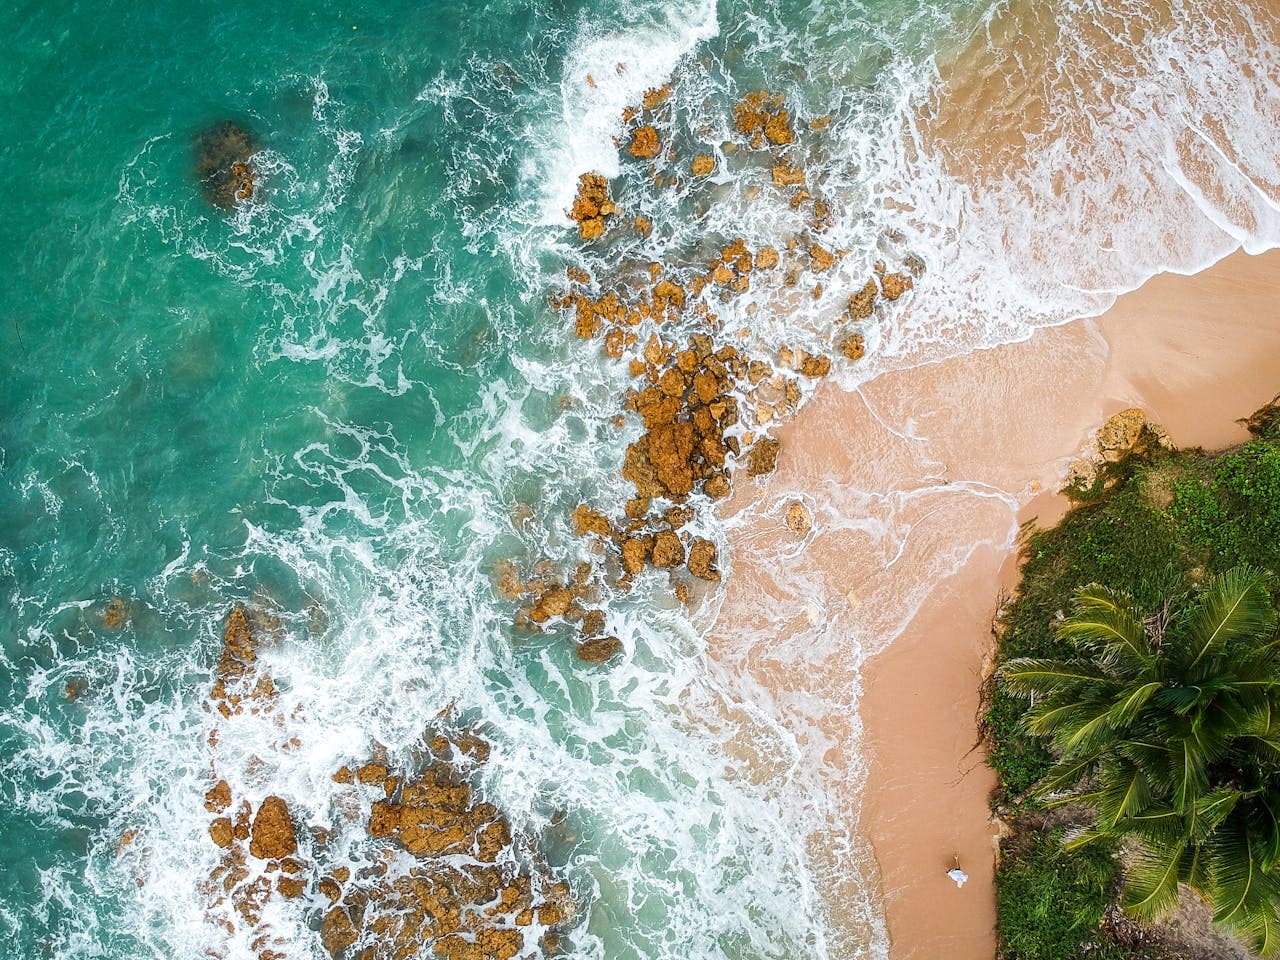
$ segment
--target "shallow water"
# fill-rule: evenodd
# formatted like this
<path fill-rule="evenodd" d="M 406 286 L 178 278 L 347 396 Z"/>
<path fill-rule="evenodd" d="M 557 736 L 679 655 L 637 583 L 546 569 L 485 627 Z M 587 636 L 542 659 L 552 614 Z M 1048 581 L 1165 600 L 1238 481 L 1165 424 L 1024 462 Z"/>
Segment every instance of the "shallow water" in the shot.
<path fill-rule="evenodd" d="M 1037 84 L 1050 55 L 1011 72 L 999 26 L 1025 10 L 981 3 L 496 2 L 485 4 L 181 8 L 128 5 L 32 5 L 0 15 L 11 53 L 0 67 L 0 144 L 13 181 L 0 200 L 0 243 L 12 267 L 0 290 L 0 596 L 0 953 L 32 957 L 253 956 L 252 944 L 207 922 L 200 882 L 216 861 L 202 800 L 213 757 L 205 708 L 223 617 L 235 601 L 277 611 L 283 634 L 265 654 L 296 749 L 261 716 L 221 725 L 218 762 L 240 796 L 284 795 L 300 824 L 327 826 L 335 820 L 333 770 L 379 745 L 406 757 L 433 716 L 452 703 L 496 745 L 479 786 L 570 882 L 585 912 L 566 934 L 566 951 L 579 957 L 884 957 L 883 921 L 857 845 L 825 791 L 833 770 L 816 770 L 767 701 L 743 702 L 706 659 L 703 638 L 718 596 L 687 612 L 651 577 L 608 599 L 609 631 L 624 641 L 624 657 L 606 671 L 578 665 L 567 633 L 520 636 L 490 574 L 498 560 L 574 562 L 586 555 L 567 518 L 579 501 L 619 503 L 630 494 L 617 471 L 635 426 L 613 427 L 628 376 L 545 304 L 572 263 L 601 274 L 654 261 L 694 267 L 739 235 L 753 247 L 804 234 L 806 216 L 771 191 L 769 162 L 728 150 L 734 101 L 762 85 L 783 93 L 798 122 L 804 166 L 834 212 L 823 243 L 849 252 L 829 275 L 766 283 L 717 310 L 754 352 L 828 344 L 836 318 L 875 260 L 921 257 L 928 269 L 904 304 L 867 322 L 868 358 L 835 373 L 848 386 L 891 368 L 1024 337 L 1036 326 L 1095 311 L 1157 269 L 1193 270 L 1240 246 L 1262 250 L 1280 239 L 1276 18 L 1261 3 L 1220 22 L 1170 3 L 1127 11 L 1153 26 L 1116 40 L 1090 5 L 1064 6 L 1044 50 L 1072 53 L 1069 40 L 1122 47 L 1103 113 L 1084 95 L 1054 101 L 1054 110 L 1087 122 L 1029 147 L 1018 163 L 990 164 L 967 148 L 973 124 L 945 124 L 950 92 L 986 77 L 1003 92 Z M 230 116 L 263 139 L 259 200 L 227 216 L 206 205 L 192 173 L 192 135 Z M 671 79 L 675 188 L 653 188 L 648 170 L 614 147 L 624 107 Z M 580 172 L 611 174 L 625 211 L 654 218 L 654 233 L 586 250 L 563 218 Z M 321 956 L 312 903 L 293 903 L 271 919 L 293 957 Z M 965 107 L 1015 125 L 1025 117 L 988 90 Z M 689 158 L 702 151 L 718 158 L 709 182 L 686 183 Z M 833 906 L 825 893 L 850 877 L 859 893 Z M 723 544 L 723 532 L 708 511 L 695 529 Z M 111 598 L 124 600 L 125 624 L 108 625 Z M 829 114 L 827 132 L 809 136 L 802 122 Z"/>

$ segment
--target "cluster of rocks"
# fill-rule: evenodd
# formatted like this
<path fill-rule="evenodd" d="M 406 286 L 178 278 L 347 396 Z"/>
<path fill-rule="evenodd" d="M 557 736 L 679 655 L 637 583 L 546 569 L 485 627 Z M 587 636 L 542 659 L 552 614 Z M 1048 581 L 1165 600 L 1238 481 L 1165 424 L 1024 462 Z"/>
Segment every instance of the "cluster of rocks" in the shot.
<path fill-rule="evenodd" d="M 478 799 L 464 774 L 467 767 L 487 761 L 490 746 L 482 738 L 463 732 L 450 737 L 439 732 L 430 739 L 414 775 L 395 774 L 385 763 L 372 761 L 354 769 L 343 767 L 334 776 L 335 782 L 348 785 L 366 801 L 373 797 L 366 831 L 375 844 L 354 876 L 334 871 L 319 880 L 319 890 L 332 904 L 320 924 L 322 944 L 335 959 L 349 952 L 355 960 L 384 960 L 417 955 L 416 950 L 429 942 L 435 955 L 450 960 L 505 960 L 554 952 L 559 943 L 558 931 L 577 911 L 566 883 L 554 881 L 544 867 L 525 868 L 514 858 L 511 826 L 495 805 Z M 409 854 L 407 864 L 397 851 Z"/>
<path fill-rule="evenodd" d="M 729 496 L 735 466 L 756 477 L 774 471 L 780 444 L 766 433 L 771 425 L 795 415 L 803 396 L 802 382 L 829 375 L 833 356 L 784 347 L 772 358 L 752 357 L 724 341 L 714 304 L 748 292 L 756 279 L 782 268 L 781 285 L 794 287 L 805 273 L 820 277 L 831 272 L 848 251 L 832 249 L 814 238 L 830 225 L 830 208 L 809 192 L 792 117 L 781 95 L 759 90 L 743 97 L 733 109 L 734 129 L 740 140 L 722 145 L 727 155 L 739 147 L 768 152 L 773 187 L 786 193 L 793 208 L 812 202 L 811 233 L 753 251 L 742 237 L 731 241 L 703 266 L 690 268 L 651 263 L 646 276 L 630 266 L 602 284 L 580 267 L 567 268 L 568 288 L 550 299 L 552 306 L 569 314 L 578 337 L 601 340 L 606 357 L 627 361 L 635 384 L 624 396 L 623 409 L 638 418 L 643 431 L 626 449 L 621 475 L 635 487 L 635 497 L 611 509 L 581 503 L 572 517 L 576 534 L 592 541 L 591 552 L 605 555 L 610 582 L 625 588 L 646 569 L 666 570 L 677 598 L 687 602 L 693 582 L 719 580 L 715 544 L 689 531 L 699 493 L 712 502 Z M 545 570 L 523 582 L 509 565 L 499 579 L 502 593 L 524 602 L 515 615 L 518 629 L 539 630 L 549 623 L 563 622 L 580 629 L 579 656 L 602 660 L 622 649 L 620 641 L 603 633 L 604 612 L 590 607 L 597 601 L 599 571 L 589 562 L 569 576 Z M 645 92 L 643 104 L 623 112 L 626 150 L 633 159 L 650 162 L 650 176 L 659 187 L 665 182 L 655 163 L 676 159 L 667 130 L 666 105 L 673 91 L 669 85 Z M 607 218 L 621 213 L 603 175 L 583 174 L 570 216 L 585 241 L 604 235 Z M 912 277 L 877 264 L 873 275 L 849 300 L 843 320 L 858 325 L 872 317 L 879 300 L 894 302 L 912 287 Z M 839 325 L 831 354 L 857 362 L 867 348 L 861 331 Z M 714 155 L 694 155 L 689 168 L 695 177 L 709 176 L 717 169 Z M 788 512 L 788 527 L 803 536 L 812 521 L 802 504 Z M 647 237 L 653 223 L 637 216 L 636 230 Z M 663 337 L 667 325 L 686 331 L 681 337 Z M 810 130 L 823 130 L 831 117 L 810 121 Z M 811 293 L 822 296 L 821 281 Z"/>
<path fill-rule="evenodd" d="M 747 138 L 752 149 L 761 149 L 768 144 L 783 146 L 794 143 L 796 139 L 788 111 L 784 107 L 784 100 L 781 95 L 763 90 L 745 95 L 735 107 L 733 113 L 735 130 Z"/>
<path fill-rule="evenodd" d="M 618 212 L 616 206 L 610 198 L 608 180 L 604 176 L 594 173 L 586 173 L 579 177 L 578 190 L 568 217 L 578 225 L 580 239 L 586 241 L 593 240 L 603 235 L 605 231 L 605 218 L 613 216 Z"/>
<path fill-rule="evenodd" d="M 201 183 L 205 198 L 210 204 L 221 209 L 231 209 L 239 202 L 252 199 L 256 188 L 257 174 L 253 159 L 260 149 L 257 139 L 248 129 L 232 121 L 224 121 L 202 131 L 195 137 L 195 172 Z"/>
<path fill-rule="evenodd" d="M 579 660 L 591 663 L 604 663 L 614 658 L 624 647 L 618 637 L 606 635 L 606 615 L 604 610 L 591 606 L 599 602 L 600 597 L 598 573 L 594 564 L 588 561 L 580 562 L 569 577 L 559 576 L 553 563 L 543 561 L 536 566 L 532 576 L 526 579 L 521 577 L 512 561 L 503 559 L 494 569 L 498 593 L 508 599 L 524 601 L 515 614 L 514 625 L 518 631 L 525 633 L 539 632 L 551 625 L 561 622 L 576 626 L 581 636 L 576 649 Z"/>
<path fill-rule="evenodd" d="M 1066 491 L 1085 492 L 1093 489 L 1101 476 L 1108 486 L 1115 478 L 1107 476 L 1107 467 L 1123 460 L 1132 455 L 1146 456 L 1157 449 L 1173 449 L 1173 443 L 1164 427 L 1149 420 L 1141 408 L 1128 408 L 1109 417 L 1094 435 L 1093 452 L 1073 462 L 1069 467 L 1066 482 Z"/>
<path fill-rule="evenodd" d="M 477 798 L 468 778 L 489 757 L 489 742 L 471 732 L 435 730 L 406 769 L 393 772 L 380 748 L 363 766 L 339 768 L 332 780 L 349 788 L 334 801 L 342 828 L 361 832 L 338 845 L 333 830 L 318 827 L 300 832 L 286 801 L 273 793 L 256 804 L 236 796 L 214 762 L 212 784 L 205 796 L 209 838 L 223 853 L 205 885 L 210 919 L 231 934 L 244 929 L 259 960 L 284 960 L 284 942 L 263 918 L 273 897 L 297 901 L 328 954 L 338 960 L 393 960 L 420 955 L 425 946 L 445 960 L 507 960 L 545 955 L 558 948 L 558 931 L 577 911 L 566 884 L 556 881 L 533 853 L 517 858 L 510 824 L 495 806 Z M 226 717 L 244 709 L 271 709 L 273 693 L 262 693 L 264 675 L 255 677 L 256 643 L 247 613 L 238 606 L 228 618 L 211 707 Z M 339 863 L 327 852 L 340 846 L 346 853 Z M 209 737 L 213 747 L 218 741 L 216 729 Z"/>

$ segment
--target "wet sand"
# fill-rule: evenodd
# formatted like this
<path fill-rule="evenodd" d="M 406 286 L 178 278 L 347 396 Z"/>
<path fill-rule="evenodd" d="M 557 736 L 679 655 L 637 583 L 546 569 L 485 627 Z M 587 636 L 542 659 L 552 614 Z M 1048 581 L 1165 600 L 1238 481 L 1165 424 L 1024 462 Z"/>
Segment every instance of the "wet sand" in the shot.
<path fill-rule="evenodd" d="M 1280 392 L 1280 250 L 1256 258 L 1237 253 L 1196 277 L 1160 276 L 1120 300 L 1104 317 L 1041 331 L 1028 341 L 880 377 L 852 394 L 827 385 L 780 435 L 784 447 L 778 470 L 762 484 L 742 480 L 727 510 L 735 563 L 720 619 L 709 638 L 710 652 L 746 692 L 767 690 L 772 713 L 795 734 L 802 761 L 822 767 L 831 801 L 844 813 L 855 860 L 867 860 L 860 882 L 880 885 L 885 927 L 843 930 L 848 942 L 889 937 L 891 960 L 947 956 L 956 960 L 988 960 L 994 955 L 993 828 L 987 805 L 994 781 L 977 740 L 978 697 L 1000 593 L 1017 581 L 1012 545 L 1019 523 L 1035 515 L 1051 524 L 1063 506 L 1052 493 L 1101 421 L 1122 408 L 1140 405 L 1182 445 L 1225 446 L 1245 436 L 1234 422 Z M 783 523 L 788 505 L 798 499 L 813 518 L 813 529 L 801 536 Z M 944 875 L 957 853 L 971 881 L 960 890 Z M 833 905 L 849 891 L 832 891 Z"/>

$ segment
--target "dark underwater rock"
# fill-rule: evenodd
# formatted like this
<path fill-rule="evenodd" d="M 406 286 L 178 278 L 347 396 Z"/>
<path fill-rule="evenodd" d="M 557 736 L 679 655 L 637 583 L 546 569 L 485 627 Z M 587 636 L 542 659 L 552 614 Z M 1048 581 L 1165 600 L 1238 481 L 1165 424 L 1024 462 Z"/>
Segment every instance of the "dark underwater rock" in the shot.
<path fill-rule="evenodd" d="M 205 199 L 212 205 L 221 209 L 231 209 L 240 201 L 251 199 L 256 187 L 256 170 L 251 158 L 262 148 L 256 138 L 248 129 L 233 121 L 224 121 L 200 132 L 195 139 L 195 172 L 201 182 Z"/>

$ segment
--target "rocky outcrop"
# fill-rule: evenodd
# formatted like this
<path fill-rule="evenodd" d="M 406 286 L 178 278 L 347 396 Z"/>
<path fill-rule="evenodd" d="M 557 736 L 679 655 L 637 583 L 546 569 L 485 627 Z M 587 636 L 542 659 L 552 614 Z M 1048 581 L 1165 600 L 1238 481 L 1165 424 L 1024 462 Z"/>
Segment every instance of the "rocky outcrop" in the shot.
<path fill-rule="evenodd" d="M 486 960 L 524 956 L 547 944 L 550 930 L 567 922 L 577 912 L 566 884 L 554 881 L 544 867 L 524 868 L 514 856 L 511 826 L 495 806 L 477 798 L 454 757 L 488 756 L 487 744 L 479 751 L 472 735 L 430 737 L 426 765 L 413 777 L 380 764 L 370 777 L 355 774 L 356 789 L 374 797 L 365 829 L 372 840 L 392 844 L 369 851 L 366 864 L 353 875 L 345 867 L 332 870 L 318 882 L 317 889 L 330 904 L 320 923 L 320 942 L 335 960 L 350 948 L 362 943 L 361 960 L 388 960 L 413 955 L 426 943 L 438 957 Z"/>
<path fill-rule="evenodd" d="M 569 214 L 569 219 L 577 223 L 581 240 L 592 240 L 602 236 L 605 230 L 605 218 L 617 214 L 617 208 L 610 198 L 607 179 L 600 174 L 587 173 L 579 176 L 578 191 Z"/>
<path fill-rule="evenodd" d="M 334 960 L 391 960 L 421 955 L 424 948 L 438 957 L 483 960 L 532 956 L 555 945 L 554 929 L 569 921 L 577 911 L 566 884 L 554 880 L 527 839 L 517 852 L 510 824 L 497 807 L 476 797 L 469 777 L 489 756 L 489 742 L 471 731 L 429 731 L 407 765 L 396 769 L 379 747 L 366 762 L 341 767 L 331 778 L 347 790 L 334 801 L 340 813 L 332 828 L 299 833 L 285 799 L 272 793 L 256 806 L 236 797 L 228 780 L 220 777 L 205 791 L 205 807 L 214 816 L 208 826 L 210 841 L 221 853 L 207 884 L 210 919 L 232 933 L 244 929 L 260 960 L 283 960 L 286 941 L 272 929 L 267 908 L 273 899 L 297 902 L 320 945 Z M 255 632 L 247 612 L 238 606 L 227 619 L 218 679 L 253 689 L 258 683 Z M 563 592 L 575 600 L 589 575 L 577 571 L 574 589 L 550 586 L 540 597 L 545 606 L 561 609 Z M 609 659 L 608 638 L 600 638 L 591 655 Z M 333 844 L 332 832 L 353 830 L 362 834 Z M 597 610 L 591 626 L 603 629 L 603 615 Z M 217 750 L 217 730 L 208 739 Z"/>
<path fill-rule="evenodd" d="M 577 657 L 586 663 L 601 664 L 610 660 L 623 650 L 623 645 L 617 637 L 599 637 L 589 639 L 579 644 L 577 648 Z"/>
<path fill-rule="evenodd" d="M 1144 411 L 1138 408 L 1128 408 L 1109 417 L 1094 435 L 1092 452 L 1072 463 L 1067 473 L 1067 489 L 1081 492 L 1093 488 L 1108 466 L 1133 455 L 1147 455 L 1159 448 L 1172 449 L 1172 443 L 1165 429 L 1160 425 L 1148 420 Z M 1108 486 L 1115 478 L 1108 476 L 1104 481 Z"/>
<path fill-rule="evenodd" d="M 645 125 L 634 130 L 629 148 L 630 155 L 639 159 L 651 159 L 657 156 L 661 149 L 661 145 L 657 131 L 653 126 Z"/>
<path fill-rule="evenodd" d="M 253 158 L 261 150 L 257 139 L 248 129 L 233 121 L 224 121 L 202 131 L 195 138 L 194 148 L 196 177 L 200 180 L 205 198 L 212 205 L 221 209 L 231 209 L 239 202 L 253 198 L 257 185 L 257 173 Z"/>
<path fill-rule="evenodd" d="M 699 177 L 703 177 L 708 176 L 714 172 L 715 168 L 715 160 L 714 156 L 707 154 L 702 154 L 695 157 L 691 165 L 691 171 L 694 176 Z"/>
<path fill-rule="evenodd" d="M 267 797 L 260 806 L 251 826 L 249 851 L 252 856 L 267 860 L 280 859 L 291 856 L 297 849 L 295 830 L 285 800 L 273 795 Z"/>
<path fill-rule="evenodd" d="M 764 91 L 757 91 L 742 98 L 733 110 L 735 130 L 746 137 L 752 149 L 760 149 L 767 144 L 778 145 L 787 145 L 795 142 L 795 135 L 790 123 L 789 112 L 783 108 L 784 99 L 779 95 Z"/>

